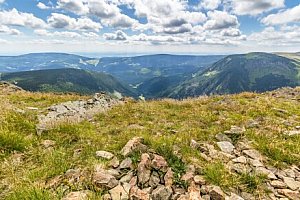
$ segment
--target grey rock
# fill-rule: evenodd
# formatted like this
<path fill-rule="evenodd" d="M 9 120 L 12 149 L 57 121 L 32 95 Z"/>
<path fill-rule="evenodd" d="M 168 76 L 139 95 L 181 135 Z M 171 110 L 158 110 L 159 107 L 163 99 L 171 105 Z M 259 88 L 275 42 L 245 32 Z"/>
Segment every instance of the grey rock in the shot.
<path fill-rule="evenodd" d="M 121 153 L 124 157 L 128 156 L 133 153 L 137 151 L 144 152 L 146 152 L 147 148 L 144 144 L 142 144 L 144 140 L 142 139 L 144 138 L 139 137 L 135 137 L 133 138 L 127 142 L 127 144 L 122 148 Z"/>
<path fill-rule="evenodd" d="M 111 194 L 111 199 L 114 200 L 128 200 L 129 198 L 128 194 L 121 185 L 119 185 L 113 188 L 114 189 L 109 190 L 110 196 Z"/>
<path fill-rule="evenodd" d="M 284 134 L 288 136 L 293 136 L 300 135 L 300 130 L 292 130 L 290 131 L 285 131 Z"/>
<path fill-rule="evenodd" d="M 234 193 L 231 193 L 231 195 L 226 197 L 225 200 L 244 200 L 244 198 L 243 198 L 238 195 Z"/>
<path fill-rule="evenodd" d="M 225 152 L 226 153 L 231 154 L 235 148 L 232 144 L 233 143 L 231 143 L 227 141 L 222 141 L 224 142 L 217 142 L 217 144 L 221 151 Z"/>
<path fill-rule="evenodd" d="M 263 163 L 258 160 L 250 159 L 249 160 L 250 165 L 252 165 L 252 166 L 257 168 L 258 167 L 264 167 Z"/>
<path fill-rule="evenodd" d="M 164 177 L 164 183 L 166 187 L 171 187 L 173 184 L 174 174 L 171 168 L 168 168 L 168 169 Z"/>
<path fill-rule="evenodd" d="M 167 200 L 171 199 L 172 193 L 172 189 L 170 188 L 168 188 L 162 185 L 160 185 L 154 190 L 153 191 L 151 195 L 151 198 L 154 200 Z"/>
<path fill-rule="evenodd" d="M 149 181 L 151 173 L 151 160 L 149 154 L 145 153 L 141 155 L 141 161 L 138 165 L 137 171 L 138 183 L 138 184 L 143 186 L 144 185 Z"/>
<path fill-rule="evenodd" d="M 232 160 L 232 161 L 236 163 L 247 164 L 247 158 L 243 156 L 241 156 L 239 157 Z"/>
<path fill-rule="evenodd" d="M 268 178 L 272 180 L 276 180 L 277 178 L 273 172 L 263 167 L 257 167 L 259 168 L 255 168 L 257 169 L 255 170 L 257 174 L 264 175 L 268 177 Z"/>
<path fill-rule="evenodd" d="M 224 193 L 219 186 L 212 186 L 212 188 L 210 190 L 209 194 L 212 200 L 225 200 L 225 195 Z"/>
<path fill-rule="evenodd" d="M 247 156 L 255 160 L 257 160 L 262 161 L 262 157 L 260 153 L 258 151 L 251 149 L 253 150 L 244 150 L 243 153 Z"/>
<path fill-rule="evenodd" d="M 43 140 L 41 143 L 43 147 L 47 149 L 51 147 L 55 146 L 56 142 L 52 140 Z"/>
<path fill-rule="evenodd" d="M 93 182 L 96 186 L 100 188 L 104 188 L 111 189 L 117 186 L 118 184 L 118 183 L 117 179 L 113 176 L 109 174 L 105 171 L 98 171 L 94 173 L 93 178 Z"/>
<path fill-rule="evenodd" d="M 216 135 L 215 138 L 220 142 L 226 141 L 232 143 L 232 141 L 227 135 L 220 133 Z"/>
<path fill-rule="evenodd" d="M 166 172 L 168 168 L 168 164 L 167 162 L 162 156 L 158 155 L 154 155 L 154 157 L 151 164 L 152 168 L 157 169 L 155 170 L 159 170 L 165 172 Z"/>
<path fill-rule="evenodd" d="M 149 182 L 149 186 L 153 187 L 154 188 L 159 185 L 160 181 L 160 178 L 158 173 L 154 171 L 155 172 L 152 172 Z"/>
<path fill-rule="evenodd" d="M 199 185 L 205 185 L 206 183 L 206 181 L 204 177 L 199 175 L 195 175 L 197 176 L 194 176 L 194 182 Z"/>
<path fill-rule="evenodd" d="M 128 169 L 132 168 L 132 162 L 131 158 L 127 158 L 125 159 L 121 162 L 121 163 L 119 167 L 121 169 Z"/>
<path fill-rule="evenodd" d="M 285 189 L 287 187 L 285 183 L 281 181 L 277 180 L 274 180 L 270 182 L 270 185 L 276 189 Z"/>
<path fill-rule="evenodd" d="M 300 182 L 296 181 L 295 180 L 295 179 L 288 177 L 284 177 L 283 180 L 285 184 L 286 184 L 288 188 L 291 188 L 289 189 L 296 191 L 294 190 L 299 190 L 300 188 Z"/>
<path fill-rule="evenodd" d="M 110 160 L 115 156 L 111 153 L 106 151 L 96 151 L 96 157 L 105 159 Z"/>
<path fill-rule="evenodd" d="M 130 191 L 130 199 L 133 200 L 149 200 L 150 198 L 150 194 L 148 192 L 141 190 L 136 186 L 135 186 L 131 188 Z"/>
<path fill-rule="evenodd" d="M 298 191 L 294 191 L 289 189 L 281 189 L 277 190 L 279 194 L 281 194 L 287 197 L 292 200 L 296 200 L 300 199 L 300 193 Z"/>
<path fill-rule="evenodd" d="M 63 200 L 88 200 L 89 198 L 89 191 L 75 191 L 77 192 L 72 192 L 67 195 L 67 196 L 62 199 Z"/>
<path fill-rule="evenodd" d="M 200 192 L 200 188 L 199 185 L 197 185 L 193 183 L 189 186 L 188 190 L 189 200 L 200 200 L 201 198 Z"/>
<path fill-rule="evenodd" d="M 120 164 L 120 162 L 118 158 L 116 157 L 114 157 L 109 163 L 108 165 L 109 167 L 118 168 Z"/>
<path fill-rule="evenodd" d="M 129 183 L 130 181 L 133 177 L 133 172 L 130 172 L 128 173 L 120 179 L 120 182 L 123 183 Z"/>

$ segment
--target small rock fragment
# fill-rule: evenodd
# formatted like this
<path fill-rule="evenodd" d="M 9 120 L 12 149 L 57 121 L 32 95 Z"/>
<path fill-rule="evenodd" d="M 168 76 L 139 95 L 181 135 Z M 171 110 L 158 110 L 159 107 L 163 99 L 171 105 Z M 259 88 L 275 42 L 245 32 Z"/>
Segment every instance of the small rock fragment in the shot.
<path fill-rule="evenodd" d="M 96 157 L 104 159 L 111 160 L 114 156 L 112 153 L 105 151 L 96 151 Z"/>

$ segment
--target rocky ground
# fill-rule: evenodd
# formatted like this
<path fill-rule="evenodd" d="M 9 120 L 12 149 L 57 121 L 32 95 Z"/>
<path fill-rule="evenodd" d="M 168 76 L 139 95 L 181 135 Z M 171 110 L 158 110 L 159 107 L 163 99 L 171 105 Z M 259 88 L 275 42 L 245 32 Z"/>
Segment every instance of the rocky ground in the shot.
<path fill-rule="evenodd" d="M 76 101 L 71 101 L 52 106 L 47 109 L 46 114 L 42 114 L 38 116 L 39 122 L 37 125 L 37 130 L 38 134 L 46 130 L 63 122 L 67 122 L 76 123 L 80 122 L 84 120 L 90 120 L 96 114 L 106 111 L 113 106 L 123 103 L 123 101 L 119 100 L 104 93 L 96 93 L 92 99 Z"/>
<path fill-rule="evenodd" d="M 300 200 L 300 181 L 299 144 L 300 132 L 299 115 L 300 88 L 287 88 L 263 94 L 250 93 L 210 97 L 180 101 L 170 100 L 138 102 L 131 101 L 126 103 L 101 93 L 92 97 L 70 96 L 47 94 L 24 93 L 11 85 L 4 84 L 3 88 L 11 94 L 7 95 L 2 94 L 0 109 L 6 111 L 0 114 L 0 198 L 11 200 L 22 199 L 51 199 L 78 200 L 93 199 L 116 200 L 241 200 Z"/>
<path fill-rule="evenodd" d="M 100 165 L 96 165 L 90 174 L 80 169 L 70 169 L 63 176 L 59 176 L 46 183 L 47 187 L 51 187 L 55 188 L 62 185 L 78 184 L 85 179 L 91 179 L 94 187 L 104 190 L 103 200 L 125 200 L 129 199 L 138 200 L 222 200 L 251 200 L 258 199 L 281 200 L 295 200 L 300 199 L 300 169 L 296 166 L 281 170 L 275 168 L 264 164 L 267 158 L 251 147 L 251 143 L 247 141 L 238 141 L 234 146 L 231 136 L 242 134 L 246 129 L 234 126 L 230 130 L 216 136 L 216 140 L 220 141 L 216 143 L 217 148 L 207 143 L 202 143 L 192 140 L 190 145 L 195 151 L 199 151 L 202 157 L 209 162 L 217 159 L 222 161 L 232 174 L 236 173 L 241 174 L 251 173 L 265 178 L 265 188 L 268 192 L 267 196 L 256 197 L 240 188 L 236 189 L 230 188 L 224 192 L 219 186 L 209 184 L 201 173 L 199 166 L 191 164 L 187 164 L 187 168 L 186 173 L 179 178 L 183 185 L 179 185 L 175 180 L 174 171 L 169 167 L 165 158 L 159 155 L 154 151 L 143 144 L 143 138 L 136 137 L 127 142 L 120 152 L 124 159 L 120 160 L 112 153 L 102 150 L 95 152 L 96 157 L 109 161 L 107 166 Z M 63 200 L 81 200 L 88 199 L 91 192 L 87 190 L 72 192 L 65 196 Z M 138 155 L 138 162 L 134 161 L 132 155 Z M 180 153 L 176 153 L 180 158 Z"/>

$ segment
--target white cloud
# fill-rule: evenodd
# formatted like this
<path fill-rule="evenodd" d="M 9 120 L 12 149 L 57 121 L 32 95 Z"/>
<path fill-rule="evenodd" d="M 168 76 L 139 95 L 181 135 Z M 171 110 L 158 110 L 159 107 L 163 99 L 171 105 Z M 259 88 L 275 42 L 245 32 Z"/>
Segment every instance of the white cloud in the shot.
<path fill-rule="evenodd" d="M 269 15 L 261 20 L 261 22 L 267 25 L 275 25 L 293 23 L 300 22 L 300 3 L 299 5 L 287 10 L 279 12 L 278 13 Z"/>
<path fill-rule="evenodd" d="M 281 8 L 285 6 L 284 1 L 286 0 L 227 0 L 231 6 L 233 10 L 234 13 L 240 15 L 257 15 L 275 9 Z"/>
<path fill-rule="evenodd" d="M 123 14 L 120 14 L 115 17 L 102 20 L 102 23 L 107 26 L 111 26 L 115 28 L 132 28 L 134 26 L 138 26 L 138 21 L 129 17 L 128 16 Z"/>
<path fill-rule="evenodd" d="M 0 0 L 0 4 L 4 3 L 6 1 L 4 0 Z"/>
<path fill-rule="evenodd" d="M 15 29 L 9 27 L 4 25 L 0 25 L 0 33 L 2 33 L 12 35 L 20 35 L 21 33 L 19 30 Z"/>
<path fill-rule="evenodd" d="M 204 0 L 202 1 L 201 1 L 198 7 L 203 8 L 209 10 L 214 10 L 218 8 L 221 3 L 221 0 Z"/>
<path fill-rule="evenodd" d="M 49 17 L 47 21 L 51 27 L 59 29 L 64 29 L 62 28 L 73 30 L 90 30 L 99 31 L 102 27 L 100 23 L 95 22 L 90 19 L 86 17 L 78 18 L 79 19 L 72 18 L 66 15 L 58 13 L 52 13 L 50 17 Z"/>
<path fill-rule="evenodd" d="M 298 26 L 284 26 L 278 29 L 277 29 L 273 27 L 268 27 L 263 30 L 263 31 L 251 34 L 248 38 L 250 42 L 260 45 L 273 46 L 273 48 L 275 47 L 289 45 L 293 45 L 297 44 L 299 47 L 300 41 L 300 27 Z"/>
<path fill-rule="evenodd" d="M 88 8 L 85 4 L 84 1 L 80 0 L 58 0 L 57 3 L 57 8 L 65 10 L 70 11 L 79 15 L 87 14 L 88 12 Z"/>
<path fill-rule="evenodd" d="M 123 41 L 127 40 L 128 36 L 127 34 L 120 30 L 119 30 L 114 33 L 107 33 L 103 34 L 104 39 L 108 40 L 112 40 Z"/>
<path fill-rule="evenodd" d="M 37 4 L 37 7 L 43 10 L 50 9 L 50 7 L 45 5 L 44 3 L 40 2 Z"/>
<path fill-rule="evenodd" d="M 0 11 L 0 24 L 7 25 L 23 26 L 33 28 L 41 28 L 46 27 L 46 23 L 41 19 L 36 17 L 31 13 L 25 13 L 17 11 L 14 7 L 12 10 L 6 11 Z"/>
<path fill-rule="evenodd" d="M 64 31 L 60 32 L 56 31 L 54 32 L 50 32 L 44 29 L 38 29 L 33 32 L 40 36 L 55 37 L 72 38 L 80 38 L 81 36 L 81 35 L 75 32 Z"/>
<path fill-rule="evenodd" d="M 207 29 L 212 30 L 224 29 L 232 27 L 236 27 L 240 25 L 239 24 L 237 17 L 228 13 L 224 11 L 220 11 L 216 10 L 214 11 L 210 11 L 207 13 L 209 20 L 205 23 L 204 27 Z"/>

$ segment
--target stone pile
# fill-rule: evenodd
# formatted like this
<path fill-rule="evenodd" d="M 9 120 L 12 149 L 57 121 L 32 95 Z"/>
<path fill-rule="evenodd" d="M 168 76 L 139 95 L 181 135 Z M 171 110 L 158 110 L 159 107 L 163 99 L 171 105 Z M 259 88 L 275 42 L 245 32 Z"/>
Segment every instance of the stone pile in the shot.
<path fill-rule="evenodd" d="M 267 177 L 266 185 L 266 189 L 270 191 L 270 194 L 262 199 L 269 199 L 274 200 L 279 199 L 283 200 L 290 199 L 295 200 L 300 199 L 300 171 L 299 166 L 293 166 L 289 169 L 281 170 L 275 168 L 264 164 L 267 159 L 256 150 L 252 148 L 250 142 L 246 141 L 240 141 L 234 146 L 230 138 L 230 134 L 242 134 L 246 129 L 233 126 L 230 131 L 225 131 L 224 134 L 217 134 L 215 138 L 219 141 L 216 144 L 217 148 L 213 145 L 205 143 L 199 143 L 193 140 L 191 142 L 191 147 L 200 151 L 203 158 L 208 161 L 217 160 L 215 159 L 221 160 L 232 173 L 260 175 Z M 240 193 L 241 197 L 236 199 L 244 199 L 249 200 L 256 198 L 252 195 L 241 191 Z"/>
<path fill-rule="evenodd" d="M 233 126 L 230 130 L 216 135 L 217 142 L 214 145 L 206 143 L 202 143 L 192 140 L 190 145 L 196 151 L 200 151 L 201 156 L 208 161 L 222 161 L 227 169 L 233 174 L 244 174 L 263 175 L 266 179 L 264 185 L 269 192 L 259 198 L 252 194 L 245 192 L 243 187 L 239 188 L 234 188 L 223 191 L 219 186 L 211 185 L 206 181 L 203 175 L 199 174 L 199 170 L 196 165 L 187 165 L 185 173 L 180 176 L 173 172 L 166 159 L 145 145 L 142 137 L 136 137 L 128 141 L 119 154 L 122 158 L 118 157 L 112 153 L 102 150 L 95 152 L 96 157 L 107 161 L 107 165 L 97 164 L 92 172 L 70 169 L 62 176 L 57 177 L 47 183 L 48 187 L 54 187 L 63 180 L 68 181 L 70 185 L 76 185 L 76 188 L 82 188 L 82 182 L 91 182 L 94 188 L 104 192 L 102 199 L 107 200 L 215 200 L 253 200 L 257 199 L 274 200 L 300 200 L 300 170 L 296 165 L 284 170 L 280 170 L 265 164 L 266 158 L 260 154 L 257 150 L 253 149 L 250 142 L 243 140 L 233 143 L 231 138 L 231 134 L 243 134 L 244 128 Z M 72 192 L 65 196 L 63 200 L 82 200 L 89 199 L 92 192 L 87 190 Z M 53 145 L 48 140 L 42 143 L 46 147 Z M 136 155 L 140 156 L 137 161 Z"/>
<path fill-rule="evenodd" d="M 67 102 L 52 106 L 47 109 L 47 115 L 38 115 L 39 122 L 37 126 L 37 131 L 40 135 L 41 132 L 50 128 L 54 125 L 59 123 L 68 121 L 69 122 L 79 122 L 86 119 L 91 119 L 93 115 L 94 115 L 100 112 L 103 112 L 115 105 L 122 103 L 123 102 L 104 93 L 96 93 L 93 98 L 88 100 L 72 101 Z"/>

